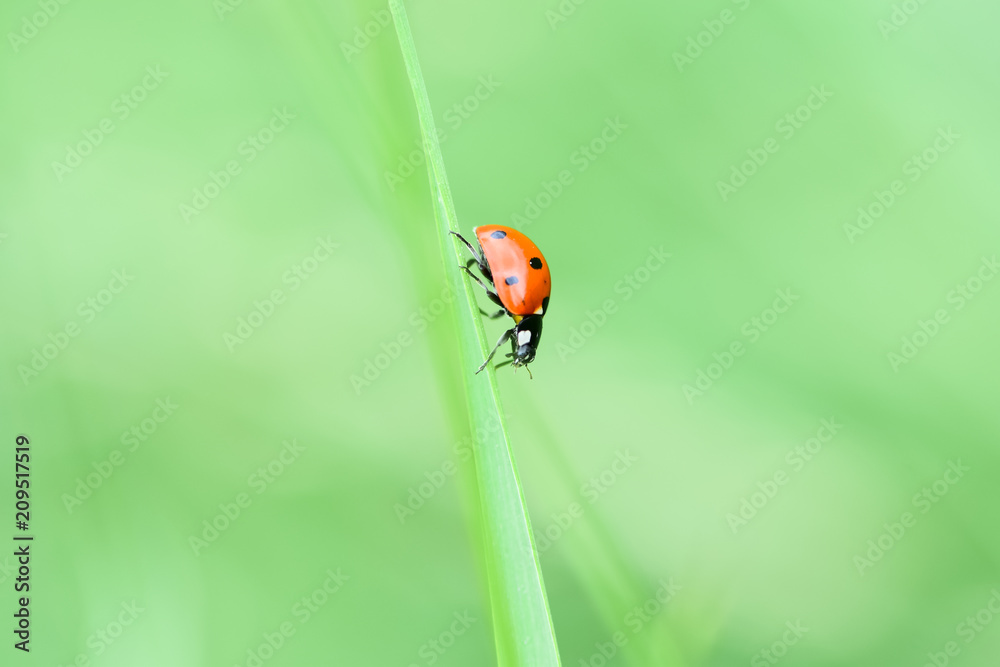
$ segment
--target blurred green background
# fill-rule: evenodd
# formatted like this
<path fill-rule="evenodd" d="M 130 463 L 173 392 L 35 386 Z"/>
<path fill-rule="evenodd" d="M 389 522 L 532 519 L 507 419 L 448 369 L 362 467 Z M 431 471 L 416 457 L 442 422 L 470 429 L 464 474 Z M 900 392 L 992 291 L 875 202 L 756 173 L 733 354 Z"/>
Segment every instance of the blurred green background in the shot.
<path fill-rule="evenodd" d="M 417 0 L 408 5 L 462 227 L 507 223 L 528 232 L 552 263 L 554 292 L 533 377 L 498 371 L 564 665 L 988 665 L 1000 649 L 997 509 L 1000 288 L 996 157 L 1000 152 L 995 2 L 916 2 L 470 2 Z M 0 274 L 2 430 L 9 457 L 19 432 L 32 440 L 32 652 L 2 647 L 4 665 L 494 665 L 469 456 L 471 443 L 454 336 L 412 99 L 387 9 L 378 2 L 187 0 L 157 5 L 106 0 L 11 0 L 0 9 Z M 0 559 L 0 605 L 9 624 L 15 605 L 13 558 Z M 6 473 L 3 514 L 13 522 L 13 475 Z"/>

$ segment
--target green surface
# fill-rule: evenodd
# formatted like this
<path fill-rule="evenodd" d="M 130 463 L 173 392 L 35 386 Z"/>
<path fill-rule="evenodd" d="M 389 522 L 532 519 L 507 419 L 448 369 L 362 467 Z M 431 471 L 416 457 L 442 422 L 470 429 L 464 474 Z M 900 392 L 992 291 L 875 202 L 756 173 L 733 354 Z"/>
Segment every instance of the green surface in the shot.
<path fill-rule="evenodd" d="M 1000 288 L 993 264 L 999 253 L 996 3 L 608 3 L 434 3 L 407 5 L 461 225 L 513 224 L 531 235 L 553 267 L 554 291 L 532 380 L 503 368 L 498 376 L 564 665 L 617 665 L 994 665 L 1000 645 L 997 509 Z M 414 105 L 387 8 L 377 3 L 23 1 L 0 7 L 0 317 L 0 423 L 9 461 L 19 432 L 32 441 L 32 653 L 16 652 L 8 628 L 0 664 L 165 666 L 262 665 L 490 665 L 495 656 L 471 446 L 451 291 L 445 284 Z M 3 553 L 13 553 L 13 463 L 1 479 Z M 15 607 L 13 556 L 0 557 L 0 608 L 10 624 Z"/>
<path fill-rule="evenodd" d="M 483 363 L 472 377 L 466 374 L 464 384 L 471 429 L 478 432 L 473 454 L 479 499 L 486 576 L 489 583 L 490 609 L 498 664 L 515 666 L 529 664 L 558 666 L 560 661 L 540 567 L 521 482 L 517 473 L 494 368 Z M 390 0 L 389 6 L 413 93 L 419 121 L 444 268 L 449 285 L 458 296 L 455 302 L 462 366 L 467 368 L 475 365 L 483 355 L 495 354 L 486 337 L 472 281 L 466 275 L 468 258 L 447 177 L 434 116 L 403 0 Z"/>

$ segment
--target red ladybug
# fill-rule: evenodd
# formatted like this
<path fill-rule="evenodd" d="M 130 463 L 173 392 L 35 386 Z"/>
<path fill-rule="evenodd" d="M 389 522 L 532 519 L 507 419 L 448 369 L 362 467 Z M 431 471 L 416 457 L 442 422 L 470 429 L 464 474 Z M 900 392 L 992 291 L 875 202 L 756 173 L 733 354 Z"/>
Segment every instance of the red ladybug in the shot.
<path fill-rule="evenodd" d="M 468 248 L 473 256 L 462 268 L 487 292 L 488 297 L 503 309 L 487 316 L 493 319 L 508 313 L 513 319 L 516 325 L 505 332 L 476 373 L 483 370 L 497 351 L 507 340 L 511 341 L 512 353 L 506 355 L 514 367 L 526 366 L 534 359 L 541 334 L 542 319 L 547 309 L 551 288 L 549 267 L 542 253 L 528 237 L 513 228 L 497 225 L 476 227 L 474 231 L 480 248 L 479 253 L 462 235 L 452 231 Z M 470 271 L 470 265 L 477 264 L 488 285 Z"/>

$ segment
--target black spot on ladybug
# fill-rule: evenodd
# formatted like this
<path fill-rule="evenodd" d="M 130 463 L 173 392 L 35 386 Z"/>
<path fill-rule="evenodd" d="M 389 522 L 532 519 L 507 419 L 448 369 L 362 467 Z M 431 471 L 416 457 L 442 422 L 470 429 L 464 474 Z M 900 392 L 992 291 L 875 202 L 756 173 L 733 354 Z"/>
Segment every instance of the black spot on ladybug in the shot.
<path fill-rule="evenodd" d="M 543 313 L 548 310 L 547 309 L 548 304 L 549 300 L 549 297 L 545 297 L 542 302 L 542 307 Z"/>
<path fill-rule="evenodd" d="M 510 276 L 505 279 L 505 283 L 508 285 L 513 285 L 518 283 L 519 281 L 517 277 L 515 276 Z"/>
<path fill-rule="evenodd" d="M 506 232 L 505 232 L 501 230 L 496 230 L 490 234 L 491 238 L 497 239 L 501 239 L 506 237 Z"/>
<path fill-rule="evenodd" d="M 537 257 L 530 258 L 529 265 L 534 269 L 542 269 L 542 263 L 541 259 Z"/>

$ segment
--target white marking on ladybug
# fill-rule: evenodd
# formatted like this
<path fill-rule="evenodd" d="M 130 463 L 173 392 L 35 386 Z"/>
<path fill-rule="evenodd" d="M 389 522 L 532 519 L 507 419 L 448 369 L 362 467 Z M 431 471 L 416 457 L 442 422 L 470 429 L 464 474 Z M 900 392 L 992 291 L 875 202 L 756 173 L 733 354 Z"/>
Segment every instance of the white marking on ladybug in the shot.
<path fill-rule="evenodd" d="M 528 344 L 531 339 L 531 332 L 526 330 L 518 331 L 518 336 L 517 341 L 519 346 Z"/>

